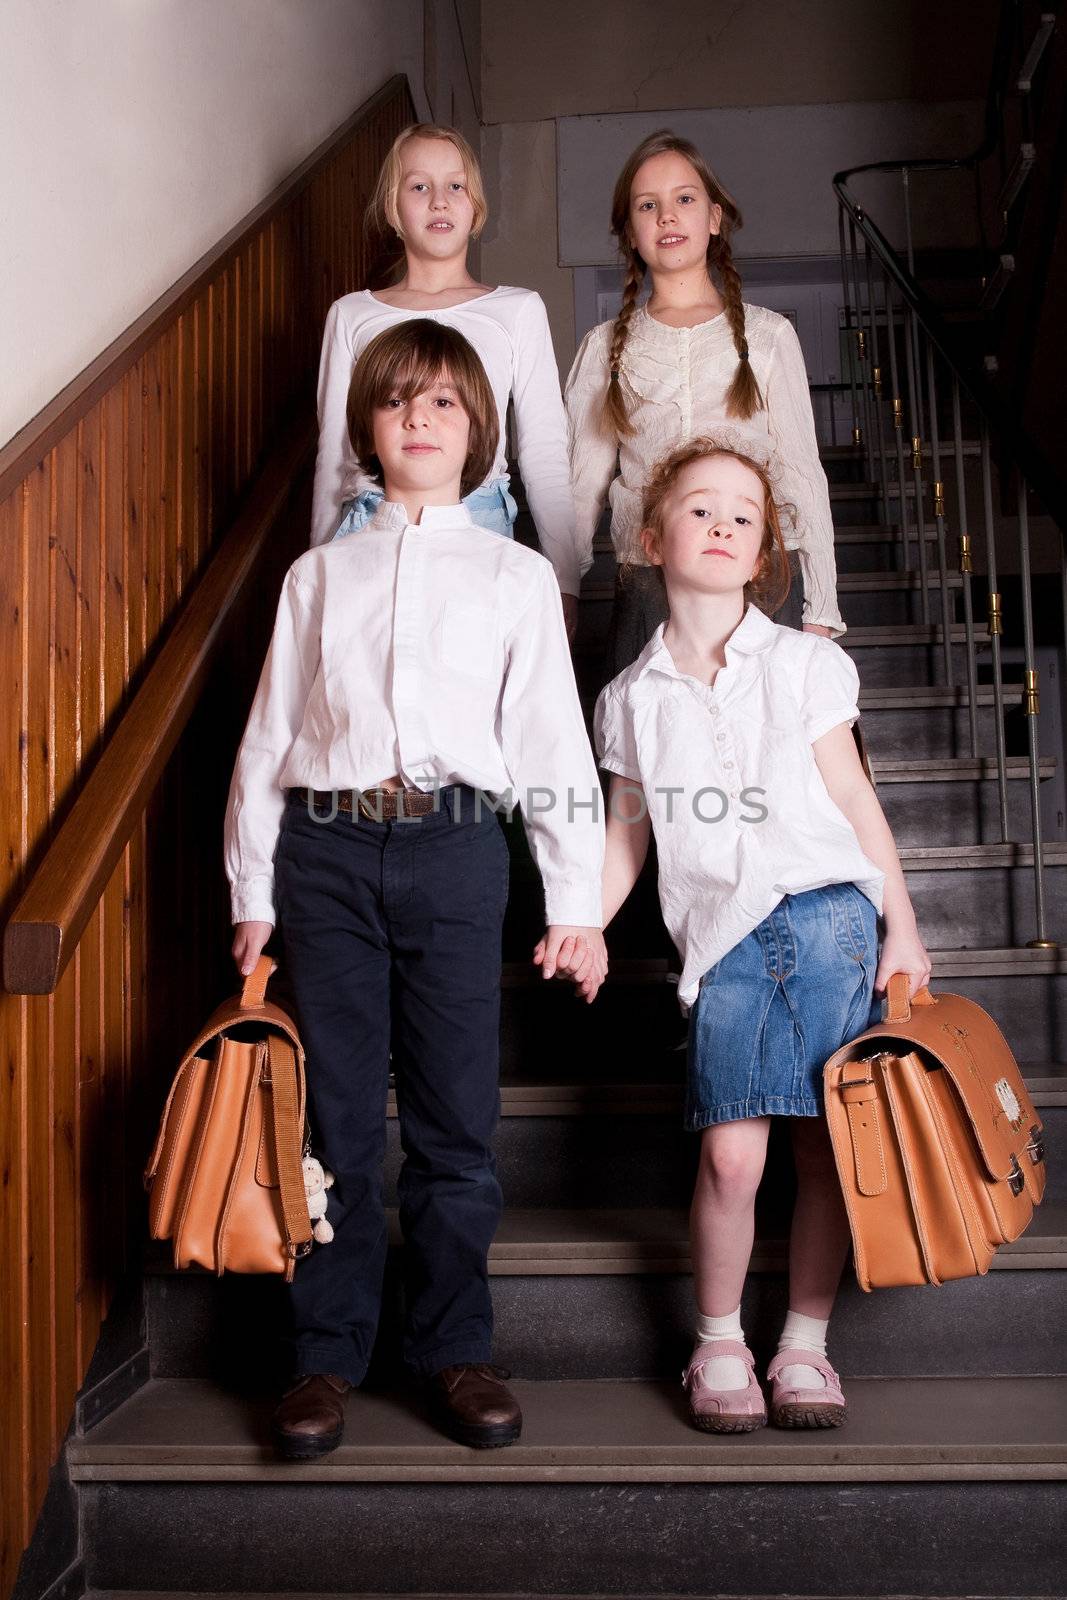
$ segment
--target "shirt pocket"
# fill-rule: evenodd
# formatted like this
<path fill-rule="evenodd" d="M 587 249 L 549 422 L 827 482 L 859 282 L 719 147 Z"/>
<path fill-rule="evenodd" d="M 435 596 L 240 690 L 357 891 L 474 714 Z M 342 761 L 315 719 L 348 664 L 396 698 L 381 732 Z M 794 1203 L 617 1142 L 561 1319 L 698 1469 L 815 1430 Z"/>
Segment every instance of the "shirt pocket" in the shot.
<path fill-rule="evenodd" d="M 441 636 L 442 659 L 449 668 L 471 677 L 484 678 L 494 672 L 498 663 L 499 650 L 497 614 L 489 607 L 450 601 L 445 606 Z"/>

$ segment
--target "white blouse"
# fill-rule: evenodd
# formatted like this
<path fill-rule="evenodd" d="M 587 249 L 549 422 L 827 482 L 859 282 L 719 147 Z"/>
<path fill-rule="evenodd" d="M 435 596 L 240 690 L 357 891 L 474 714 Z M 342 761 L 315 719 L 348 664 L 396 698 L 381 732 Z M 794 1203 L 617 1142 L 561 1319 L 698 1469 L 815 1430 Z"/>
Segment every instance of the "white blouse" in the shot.
<path fill-rule="evenodd" d="M 486 483 L 502 480 L 507 487 L 506 418 L 509 398 L 513 398 L 518 462 L 541 546 L 555 570 L 562 592 L 578 594 L 580 577 L 575 538 L 575 516 L 568 461 L 566 420 L 546 310 L 538 293 L 503 285 L 473 300 L 442 310 L 412 310 L 390 306 L 365 289 L 346 295 L 332 305 L 326 318 L 318 385 L 319 442 L 314 483 L 311 545 L 330 541 L 340 522 L 342 505 L 368 488 L 381 488 L 363 471 L 351 445 L 345 412 L 354 362 L 372 338 L 395 324 L 414 318 L 428 318 L 456 328 L 471 344 L 483 363 L 496 399 L 500 430 L 495 460 Z"/>
<path fill-rule="evenodd" d="M 612 538 L 619 563 L 648 564 L 639 541 L 643 490 L 654 465 L 675 448 L 719 422 L 761 435 L 763 455 L 769 439 L 782 477 L 775 493 L 794 512 L 782 522 L 786 546 L 798 549 L 804 586 L 803 621 L 846 632 L 838 607 L 833 525 L 826 477 L 820 461 L 803 354 L 791 322 L 776 312 L 745 304 L 745 323 L 751 363 L 765 406 L 743 422 L 726 415 L 725 397 L 737 369 L 737 354 L 725 312 L 692 328 L 675 328 L 656 320 L 642 307 L 635 312 L 621 360 L 620 380 L 635 434 L 617 440 L 601 419 L 608 381 L 613 321 L 593 327 L 580 346 L 564 390 L 570 429 L 571 470 L 577 520 L 577 542 L 582 573 L 591 565 L 593 537 L 607 498 L 612 512 Z"/>
<path fill-rule="evenodd" d="M 858 675 L 850 658 L 832 641 L 775 624 L 751 605 L 725 646 L 726 662 L 710 685 L 678 671 L 664 641 L 662 624 L 637 661 L 602 690 L 595 712 L 596 743 L 604 769 L 642 783 L 659 857 L 659 891 L 664 920 L 684 960 L 678 998 L 686 1011 L 695 1001 L 702 975 L 764 920 L 785 895 L 851 881 L 881 910 L 884 873 L 864 855 L 852 825 L 829 797 L 811 745 L 834 726 L 857 720 Z"/>
<path fill-rule="evenodd" d="M 410 524 L 403 506 L 384 501 L 360 533 L 307 552 L 290 567 L 283 586 L 273 635 L 236 761 L 226 819 L 225 864 L 231 887 L 233 921 L 274 921 L 273 862 L 288 787 L 351 791 L 374 786 L 395 773 L 422 790 L 463 783 L 518 802 L 544 884 L 547 922 L 600 927 L 603 837 L 599 782 L 574 679 L 559 592 L 551 567 L 537 552 L 474 525 L 465 506 L 424 507 L 419 525 Z"/>

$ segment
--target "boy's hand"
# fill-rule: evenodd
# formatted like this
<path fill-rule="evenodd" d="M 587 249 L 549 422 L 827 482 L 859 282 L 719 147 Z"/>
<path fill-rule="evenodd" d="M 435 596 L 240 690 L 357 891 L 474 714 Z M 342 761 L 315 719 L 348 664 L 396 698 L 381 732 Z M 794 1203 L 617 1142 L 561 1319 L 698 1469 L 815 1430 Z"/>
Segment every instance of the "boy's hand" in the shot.
<path fill-rule="evenodd" d="M 236 925 L 232 953 L 241 975 L 247 977 L 254 969 L 257 961 L 273 931 L 273 924 L 261 921 L 245 921 Z"/>
<path fill-rule="evenodd" d="M 577 991 L 588 1003 L 594 999 L 607 974 L 608 958 L 602 930 L 594 928 L 559 925 L 550 925 L 536 947 L 533 956 L 534 963 L 542 967 L 543 976 L 547 979 L 555 976 L 568 977 L 575 983 Z"/>
<path fill-rule="evenodd" d="M 905 933 L 894 933 L 892 929 L 887 929 L 881 949 L 874 987 L 876 994 L 883 995 L 886 991 L 889 978 L 896 972 L 906 973 L 909 977 L 909 998 L 913 998 L 919 989 L 927 985 L 931 972 L 931 960 L 915 928 Z"/>

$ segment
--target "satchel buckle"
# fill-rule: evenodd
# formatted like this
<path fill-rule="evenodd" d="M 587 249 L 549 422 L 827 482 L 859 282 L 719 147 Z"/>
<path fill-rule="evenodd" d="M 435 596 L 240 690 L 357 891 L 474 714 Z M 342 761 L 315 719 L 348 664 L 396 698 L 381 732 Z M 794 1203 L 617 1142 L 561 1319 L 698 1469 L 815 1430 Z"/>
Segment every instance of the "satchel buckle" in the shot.
<path fill-rule="evenodd" d="M 1045 1157 L 1045 1149 L 1041 1129 L 1033 1125 L 1030 1131 L 1031 1136 L 1025 1148 L 1026 1152 L 1030 1155 L 1031 1162 L 1036 1165 L 1044 1161 Z"/>
<path fill-rule="evenodd" d="M 1011 1171 L 1008 1178 L 1009 1187 L 1013 1196 L 1018 1197 L 1023 1191 L 1025 1185 L 1023 1174 L 1016 1158 L 1012 1156 Z"/>

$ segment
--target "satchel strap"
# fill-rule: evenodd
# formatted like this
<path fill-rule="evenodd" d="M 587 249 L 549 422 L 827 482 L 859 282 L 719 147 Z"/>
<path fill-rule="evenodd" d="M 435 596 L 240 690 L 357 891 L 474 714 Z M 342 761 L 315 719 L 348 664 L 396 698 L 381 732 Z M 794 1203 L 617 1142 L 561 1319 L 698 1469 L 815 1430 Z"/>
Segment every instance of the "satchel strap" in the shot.
<path fill-rule="evenodd" d="M 290 1255 L 294 1257 L 304 1253 L 312 1238 L 312 1233 L 300 1157 L 303 1141 L 304 1110 L 295 1050 L 288 1039 L 272 1033 L 267 1040 L 273 1088 L 275 1151 L 285 1229 Z"/>
<path fill-rule="evenodd" d="M 857 1188 L 864 1196 L 874 1196 L 886 1193 L 888 1183 L 879 1102 L 879 1090 L 870 1076 L 859 1079 L 841 1078 L 838 1087 L 847 1118 L 855 1167 Z"/>
<path fill-rule="evenodd" d="M 910 980 L 907 973 L 895 973 L 888 979 L 884 1021 L 891 1023 L 907 1023 L 910 1019 L 912 1006 L 931 1006 L 936 1004 L 936 1000 L 925 986 L 919 989 L 914 996 L 909 999 Z"/>
<path fill-rule="evenodd" d="M 276 968 L 276 963 L 268 956 L 261 954 L 252 972 L 245 979 L 239 1003 L 242 1009 L 263 1006 L 268 979 Z"/>

